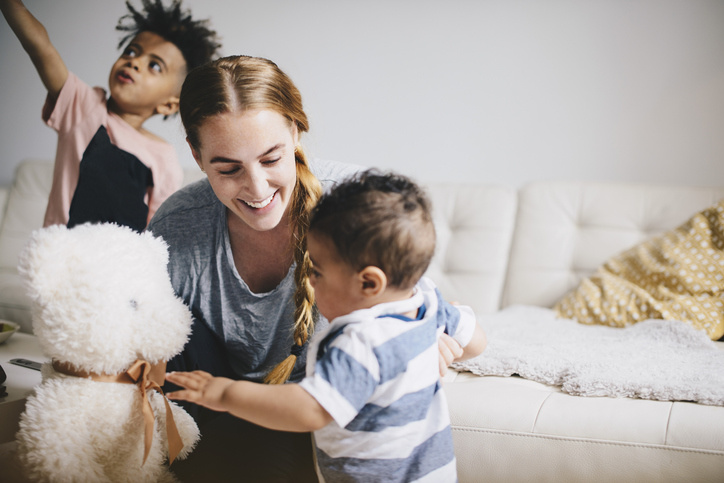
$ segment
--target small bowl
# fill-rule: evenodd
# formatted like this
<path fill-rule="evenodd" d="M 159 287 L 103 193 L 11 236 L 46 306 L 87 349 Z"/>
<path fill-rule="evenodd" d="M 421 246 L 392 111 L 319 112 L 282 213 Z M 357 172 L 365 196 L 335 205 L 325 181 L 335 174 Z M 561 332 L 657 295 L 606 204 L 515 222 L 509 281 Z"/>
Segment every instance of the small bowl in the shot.
<path fill-rule="evenodd" d="M 20 326 L 12 322 L 7 321 L 3 320 L 0 320 L 0 344 L 5 342 L 7 340 L 16 332 L 17 332 Z"/>

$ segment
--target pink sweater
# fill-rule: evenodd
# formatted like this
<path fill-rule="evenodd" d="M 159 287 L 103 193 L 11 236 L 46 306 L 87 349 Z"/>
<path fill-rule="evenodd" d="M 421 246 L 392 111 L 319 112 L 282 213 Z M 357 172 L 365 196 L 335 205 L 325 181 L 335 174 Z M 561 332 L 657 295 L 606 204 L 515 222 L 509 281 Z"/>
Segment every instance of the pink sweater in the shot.
<path fill-rule="evenodd" d="M 70 204 L 78 182 L 80 162 L 88 144 L 101 126 L 105 126 L 112 143 L 119 148 L 135 156 L 152 171 L 154 186 L 149 188 L 144 201 L 148 206 L 148 222 L 164 200 L 182 185 L 183 173 L 173 146 L 163 141 L 151 138 L 139 132 L 115 114 L 107 112 L 106 92 L 100 87 L 91 88 L 71 72 L 54 106 L 45 105 L 42 116 L 44 121 L 58 133 L 58 140 L 52 185 L 44 220 L 44 226 L 55 224 L 68 224 Z"/>

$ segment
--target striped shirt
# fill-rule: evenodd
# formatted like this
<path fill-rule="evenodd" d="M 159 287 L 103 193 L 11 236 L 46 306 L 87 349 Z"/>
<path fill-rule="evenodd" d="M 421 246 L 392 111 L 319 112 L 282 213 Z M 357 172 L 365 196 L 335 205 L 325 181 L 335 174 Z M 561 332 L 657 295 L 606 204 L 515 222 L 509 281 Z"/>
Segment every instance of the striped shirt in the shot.
<path fill-rule="evenodd" d="M 315 433 L 317 457 L 322 474 L 327 481 L 436 481 L 457 481 L 455 459 L 447 403 L 440 384 L 438 338 L 444 330 L 464 347 L 471 340 L 476 322 L 470 307 L 453 306 L 444 301 L 430 279 L 422 278 L 411 298 L 356 311 L 334 320 L 325 332 L 316 335 L 309 348 L 307 364 L 307 377 L 299 384 L 314 397 L 334 419 L 331 423 Z M 399 315 L 416 309 L 419 314 L 415 320 Z"/>

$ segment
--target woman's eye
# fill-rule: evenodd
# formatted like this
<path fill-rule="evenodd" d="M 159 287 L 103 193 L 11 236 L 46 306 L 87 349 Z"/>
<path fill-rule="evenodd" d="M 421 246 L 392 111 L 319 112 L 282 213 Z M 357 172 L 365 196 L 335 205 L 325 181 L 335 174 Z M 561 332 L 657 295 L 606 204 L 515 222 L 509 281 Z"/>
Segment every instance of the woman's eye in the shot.
<path fill-rule="evenodd" d="M 271 166 L 277 163 L 280 159 L 281 158 L 277 158 L 275 159 L 262 161 L 262 164 L 266 166 Z"/>
<path fill-rule="evenodd" d="M 231 169 L 223 170 L 219 170 L 219 174 L 224 175 L 231 175 L 237 173 L 239 170 L 239 168 L 229 168 Z"/>
<path fill-rule="evenodd" d="M 321 273 L 315 269 L 312 269 L 311 271 L 311 275 L 316 278 L 317 278 L 321 277 Z"/>

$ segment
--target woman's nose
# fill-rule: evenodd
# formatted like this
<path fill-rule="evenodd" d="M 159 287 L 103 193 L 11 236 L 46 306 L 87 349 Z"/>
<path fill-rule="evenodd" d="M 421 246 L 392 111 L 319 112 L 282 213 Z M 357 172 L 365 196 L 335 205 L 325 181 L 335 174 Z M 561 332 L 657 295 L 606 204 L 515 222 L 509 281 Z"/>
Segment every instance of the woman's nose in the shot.
<path fill-rule="evenodd" d="M 268 196 L 266 192 L 266 180 L 261 171 L 257 169 L 249 169 L 246 173 L 244 187 L 250 196 L 258 198 Z M 253 201 L 261 201 L 261 199 L 254 199 Z"/>

